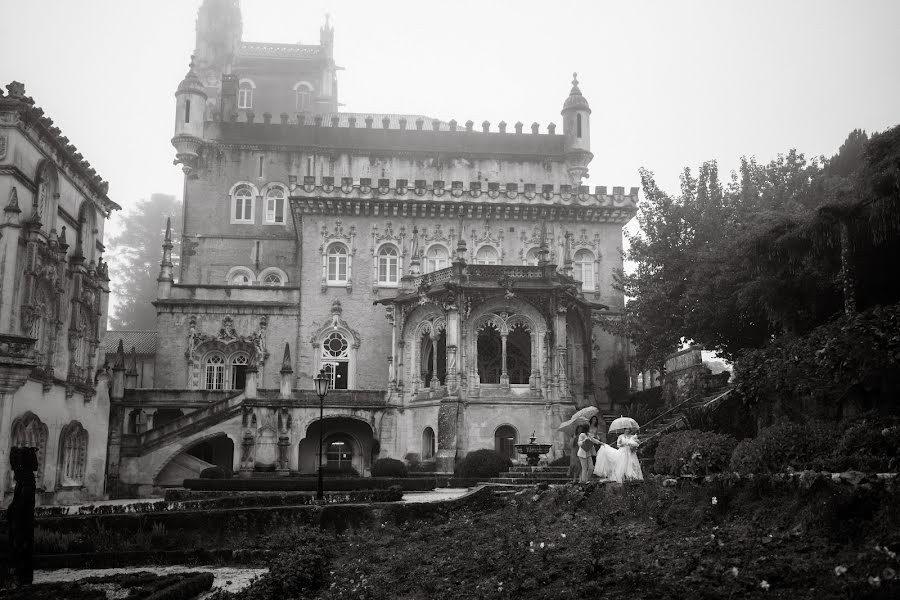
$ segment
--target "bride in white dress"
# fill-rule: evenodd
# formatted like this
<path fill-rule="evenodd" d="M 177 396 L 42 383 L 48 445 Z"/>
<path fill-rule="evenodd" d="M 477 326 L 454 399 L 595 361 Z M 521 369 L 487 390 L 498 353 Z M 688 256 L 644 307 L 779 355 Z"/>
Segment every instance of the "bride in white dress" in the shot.
<path fill-rule="evenodd" d="M 619 449 L 614 449 L 609 445 L 603 443 L 597 451 L 594 474 L 603 479 L 611 480 L 621 483 L 625 480 L 643 480 L 642 470 L 636 452 L 639 442 L 635 430 L 627 430 L 618 437 L 616 444 Z"/>

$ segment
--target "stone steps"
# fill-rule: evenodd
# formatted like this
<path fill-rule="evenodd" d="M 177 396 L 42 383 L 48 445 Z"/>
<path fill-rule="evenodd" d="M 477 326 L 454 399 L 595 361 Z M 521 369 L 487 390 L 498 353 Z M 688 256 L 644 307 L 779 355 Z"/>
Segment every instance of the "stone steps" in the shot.
<path fill-rule="evenodd" d="M 508 472 L 502 473 L 497 477 L 489 479 L 489 483 L 503 485 L 530 486 L 542 482 L 559 484 L 568 481 L 568 467 L 557 467 L 541 466 L 535 467 L 518 465 L 511 468 Z"/>

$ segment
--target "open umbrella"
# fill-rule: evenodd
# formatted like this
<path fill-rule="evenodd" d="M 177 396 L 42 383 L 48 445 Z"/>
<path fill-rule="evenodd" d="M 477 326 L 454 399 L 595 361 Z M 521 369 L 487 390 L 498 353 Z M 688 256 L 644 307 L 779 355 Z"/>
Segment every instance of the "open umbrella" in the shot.
<path fill-rule="evenodd" d="M 609 433 L 612 434 L 629 429 L 639 430 L 639 425 L 635 420 L 629 417 L 621 416 L 612 422 L 609 427 Z"/>
<path fill-rule="evenodd" d="M 564 422 L 557 428 L 558 430 L 571 435 L 580 425 L 589 425 L 590 418 L 599 413 L 599 409 L 593 406 L 589 406 L 577 411 L 568 420 Z"/>

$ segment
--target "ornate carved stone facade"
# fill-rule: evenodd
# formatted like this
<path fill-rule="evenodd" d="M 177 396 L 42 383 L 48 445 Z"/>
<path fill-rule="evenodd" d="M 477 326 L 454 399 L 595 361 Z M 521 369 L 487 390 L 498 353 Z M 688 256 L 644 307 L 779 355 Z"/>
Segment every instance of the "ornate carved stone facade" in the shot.
<path fill-rule="evenodd" d="M 8 455 L 13 446 L 37 447 L 38 467 L 35 483 L 44 501 L 63 502 L 103 497 L 109 416 L 108 378 L 98 352 L 105 330 L 109 275 L 102 255 L 103 223 L 118 206 L 107 198 L 107 186 L 79 153 L 25 93 L 24 86 L 13 81 L 5 95 L 0 90 L 0 138 L 5 146 L 0 154 L 0 197 L 8 199 L 0 223 L 0 493 L 12 492 Z"/>
<path fill-rule="evenodd" d="M 616 340 L 592 324 L 592 312 L 616 313 L 624 302 L 613 286 L 613 271 L 621 266 L 622 226 L 636 213 L 637 189 L 582 186 L 590 159 L 590 108 L 575 79 L 561 102 L 563 127 L 494 129 L 421 116 L 337 112 L 337 85 L 333 61 L 334 29 L 326 23 L 318 46 L 242 43 L 239 6 L 234 0 L 205 0 L 198 19 L 196 57 L 176 92 L 174 151 L 185 175 L 185 214 L 180 271 L 176 284 L 166 249 L 174 232 L 167 232 L 159 280 L 155 389 L 125 389 L 113 401 L 125 413 L 155 411 L 154 427 L 123 435 L 111 453 L 121 455 L 113 475 L 126 492 L 173 484 L 213 463 L 233 472 L 256 470 L 315 472 L 320 428 L 324 429 L 323 459 L 328 468 L 366 473 L 376 458 L 420 455 L 445 471 L 470 450 L 486 447 L 511 449 L 509 434 L 521 440 L 533 431 L 553 446 L 552 459 L 568 445 L 554 427 L 579 406 L 605 403 L 603 372 L 616 358 Z M 321 422 L 312 379 L 322 370 L 331 384 Z M 281 363 L 263 358 L 265 348 L 284 350 Z M 246 365 L 229 362 L 238 347 L 249 359 Z M 263 346 L 249 338 L 262 332 Z"/>

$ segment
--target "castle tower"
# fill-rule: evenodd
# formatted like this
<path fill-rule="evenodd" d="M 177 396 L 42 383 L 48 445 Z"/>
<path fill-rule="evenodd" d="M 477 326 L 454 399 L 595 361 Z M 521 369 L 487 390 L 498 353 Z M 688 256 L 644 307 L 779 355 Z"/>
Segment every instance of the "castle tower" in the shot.
<path fill-rule="evenodd" d="M 207 86 L 216 86 L 222 73 L 228 73 L 242 38 L 242 19 L 238 0 L 205 0 L 199 10 L 196 25 L 196 35 L 195 52 L 197 72 Z"/>
<path fill-rule="evenodd" d="M 321 113 L 336 112 L 338 108 L 337 72 L 338 68 L 335 64 L 333 56 L 334 42 L 334 29 L 330 22 L 330 17 L 326 13 L 324 25 L 320 29 L 320 44 L 324 57 L 324 63 L 322 71 L 322 80 L 320 86 L 320 93 L 316 102 L 316 110 Z"/>
<path fill-rule="evenodd" d="M 192 60 L 188 73 L 179 85 L 175 94 L 176 100 L 176 111 L 175 130 L 172 143 L 176 150 L 176 160 L 183 165 L 186 173 L 193 169 L 199 147 L 203 139 L 206 102 L 207 95 L 202 82 L 194 70 L 194 61 Z"/>
<path fill-rule="evenodd" d="M 587 176 L 588 172 L 587 167 L 594 155 L 590 152 L 590 118 L 591 110 L 587 101 L 582 94 L 578 86 L 577 73 L 573 73 L 572 88 L 561 112 L 563 119 L 563 132 L 565 137 L 566 161 L 570 177 L 575 185 L 580 185 L 581 179 Z"/>

